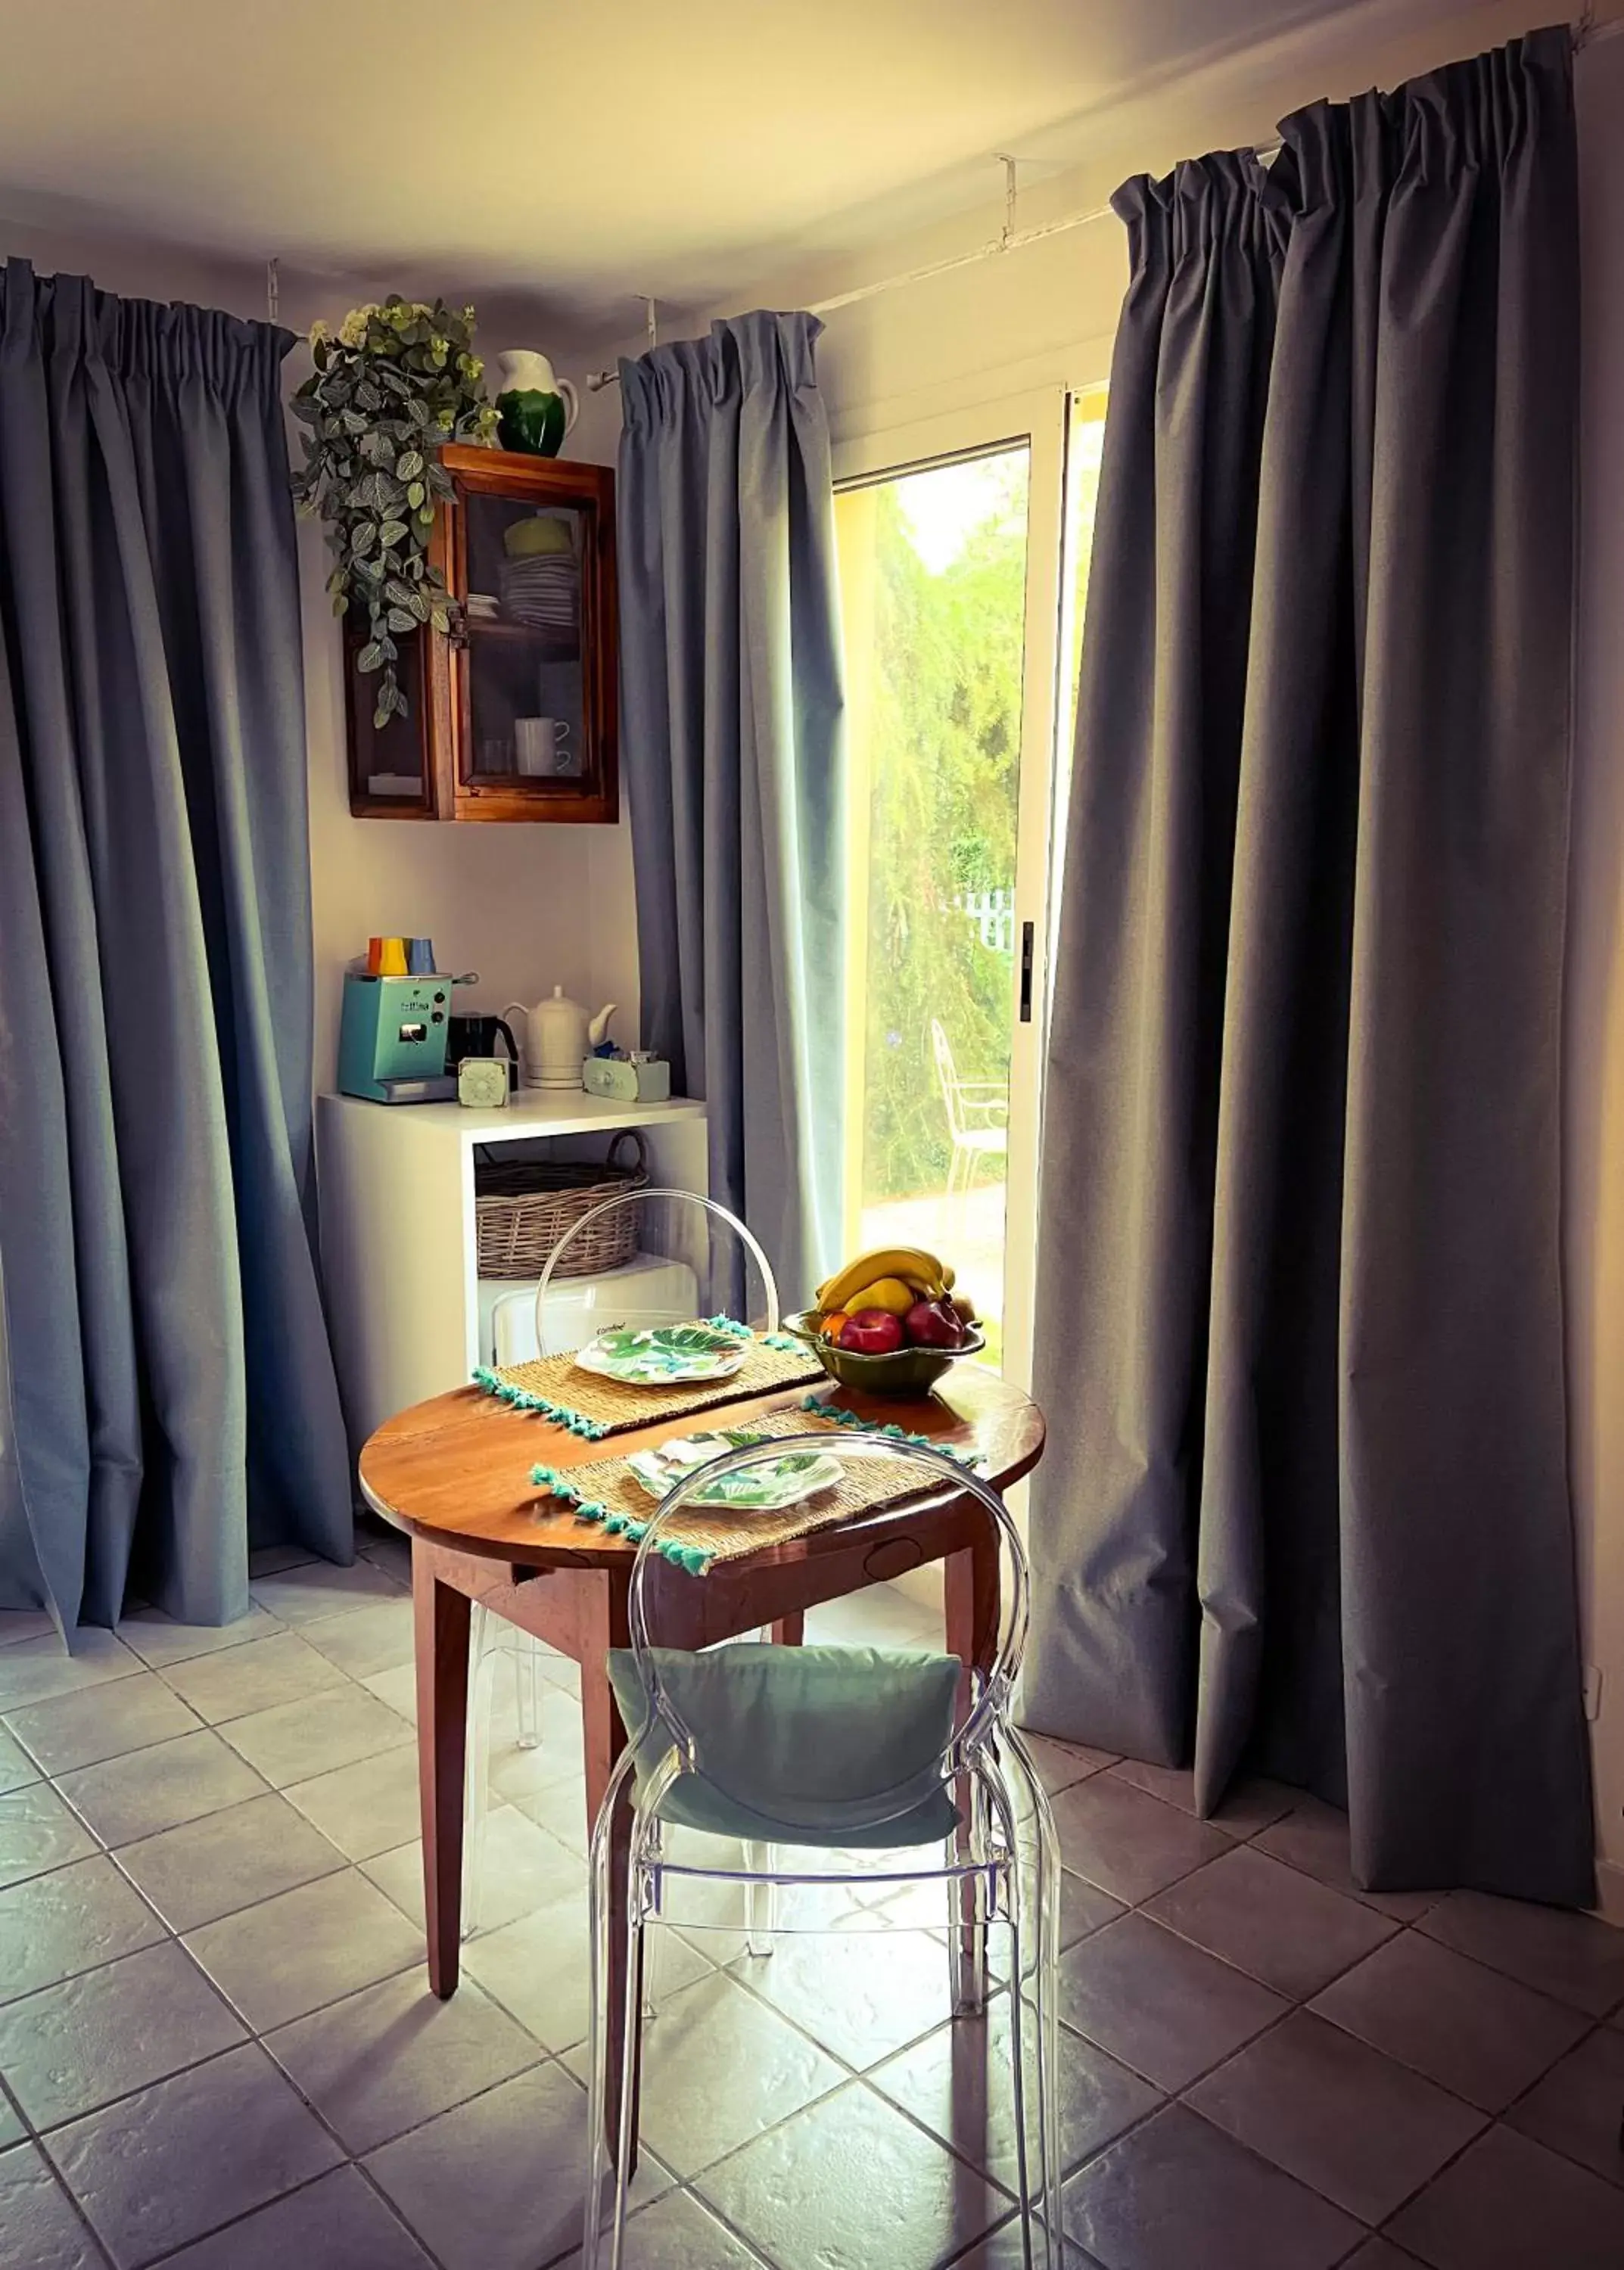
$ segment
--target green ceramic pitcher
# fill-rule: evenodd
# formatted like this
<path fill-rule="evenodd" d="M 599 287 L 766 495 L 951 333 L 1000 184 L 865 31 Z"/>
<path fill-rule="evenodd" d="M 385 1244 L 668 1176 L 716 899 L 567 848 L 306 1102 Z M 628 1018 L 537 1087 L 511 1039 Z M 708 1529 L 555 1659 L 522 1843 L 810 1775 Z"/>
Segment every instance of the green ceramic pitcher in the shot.
<path fill-rule="evenodd" d="M 557 456 L 563 440 L 576 421 L 578 404 L 575 389 L 568 381 L 556 378 L 549 359 L 539 352 L 515 349 L 498 357 L 504 384 L 496 397 L 501 445 L 508 450 L 548 457 Z"/>

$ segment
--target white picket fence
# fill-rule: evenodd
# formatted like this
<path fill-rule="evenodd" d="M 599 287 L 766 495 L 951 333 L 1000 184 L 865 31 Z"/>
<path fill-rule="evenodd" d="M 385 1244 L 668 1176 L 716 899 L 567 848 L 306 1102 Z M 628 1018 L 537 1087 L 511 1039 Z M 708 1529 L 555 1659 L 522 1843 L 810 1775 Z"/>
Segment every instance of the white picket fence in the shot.
<path fill-rule="evenodd" d="M 953 903 L 978 931 L 983 945 L 1003 954 L 1013 954 L 1015 933 L 1015 893 L 1011 887 L 955 894 Z"/>

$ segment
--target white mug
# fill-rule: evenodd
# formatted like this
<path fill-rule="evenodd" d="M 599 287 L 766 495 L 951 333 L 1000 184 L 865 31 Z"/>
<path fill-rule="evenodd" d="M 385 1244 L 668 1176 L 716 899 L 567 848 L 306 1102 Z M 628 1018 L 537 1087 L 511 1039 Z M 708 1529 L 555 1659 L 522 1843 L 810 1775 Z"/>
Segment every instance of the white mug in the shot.
<path fill-rule="evenodd" d="M 552 776 L 563 770 L 567 763 L 567 744 L 570 728 L 568 721 L 545 717 L 517 717 L 513 723 L 518 773 L 529 776 Z"/>

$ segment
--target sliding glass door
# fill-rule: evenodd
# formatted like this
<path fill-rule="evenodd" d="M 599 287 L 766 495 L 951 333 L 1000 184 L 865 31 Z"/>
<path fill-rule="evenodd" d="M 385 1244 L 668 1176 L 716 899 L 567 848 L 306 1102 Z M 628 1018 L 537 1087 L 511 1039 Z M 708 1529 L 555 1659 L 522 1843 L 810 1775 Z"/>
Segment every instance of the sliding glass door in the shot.
<path fill-rule="evenodd" d="M 848 1249 L 920 1244 L 952 1260 L 987 1326 L 990 1359 L 1020 1379 L 1029 1369 L 1040 1073 L 1059 716 L 1070 725 L 1075 549 L 1064 537 L 1086 521 L 1067 497 L 1067 458 L 1077 458 L 1072 398 L 1056 391 L 1000 407 L 996 419 L 957 419 L 878 435 L 841 451 L 837 504 L 852 772 L 848 852 L 846 1223 Z"/>

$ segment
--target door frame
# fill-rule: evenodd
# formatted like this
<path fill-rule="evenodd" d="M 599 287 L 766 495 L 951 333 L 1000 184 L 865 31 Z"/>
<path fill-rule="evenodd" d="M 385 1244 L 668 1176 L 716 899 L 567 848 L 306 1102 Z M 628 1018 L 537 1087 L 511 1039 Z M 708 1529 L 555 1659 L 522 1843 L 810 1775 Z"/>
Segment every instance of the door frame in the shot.
<path fill-rule="evenodd" d="M 843 436 L 833 448 L 835 489 L 871 485 L 946 463 L 1024 444 L 1029 451 L 1027 551 L 1015 879 L 1015 951 L 1012 973 L 1009 1142 L 1006 1168 L 1003 1376 L 1025 1389 L 1031 1380 L 1044 1035 L 1048 998 L 1051 869 L 1050 823 L 1056 791 L 1066 611 L 1063 581 L 1070 406 L 1074 388 L 1057 383 L 921 419 L 871 426 Z M 861 1011 L 864 980 L 848 967 L 848 1017 Z M 1021 1019 L 1023 939 L 1031 939 L 1028 1017 Z M 853 830 L 866 831 L 866 805 L 848 821 Z M 848 1174 L 861 1146 L 848 1132 Z"/>

